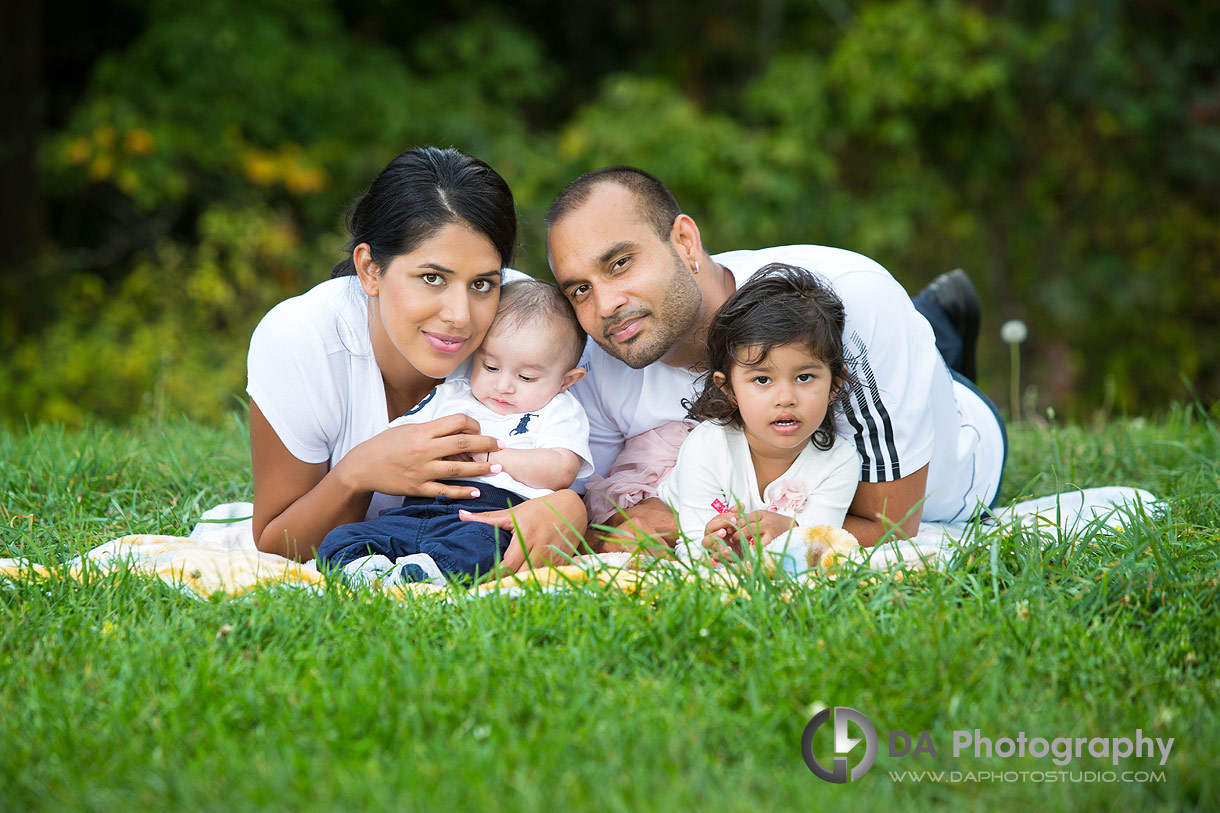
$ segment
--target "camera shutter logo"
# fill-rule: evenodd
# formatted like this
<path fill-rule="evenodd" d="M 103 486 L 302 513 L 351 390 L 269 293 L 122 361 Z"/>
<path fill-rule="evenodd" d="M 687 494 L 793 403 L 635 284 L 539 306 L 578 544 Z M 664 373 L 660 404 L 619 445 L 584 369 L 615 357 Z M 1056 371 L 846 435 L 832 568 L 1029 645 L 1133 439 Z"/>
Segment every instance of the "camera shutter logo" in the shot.
<path fill-rule="evenodd" d="M 860 779 L 874 765 L 879 747 L 875 729 L 871 722 L 864 714 L 850 707 L 835 707 L 824 709 L 813 716 L 805 728 L 802 737 L 802 755 L 809 769 L 822 780 L 840 784 Z M 834 751 L 833 770 L 828 770 L 819 763 L 813 752 L 812 746 L 814 733 L 834 715 Z M 864 734 L 865 751 L 863 759 L 849 773 L 847 756 L 862 739 L 849 736 L 848 723 L 855 723 Z"/>

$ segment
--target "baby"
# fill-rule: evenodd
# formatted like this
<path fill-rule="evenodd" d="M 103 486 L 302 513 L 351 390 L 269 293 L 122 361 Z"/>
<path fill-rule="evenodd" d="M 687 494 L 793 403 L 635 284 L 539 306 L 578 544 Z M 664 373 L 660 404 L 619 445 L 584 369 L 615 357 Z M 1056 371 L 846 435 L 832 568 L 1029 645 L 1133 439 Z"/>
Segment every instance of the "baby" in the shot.
<path fill-rule="evenodd" d="M 425 422 L 461 412 L 479 421 L 481 433 L 501 440 L 504 446 L 487 457 L 496 473 L 471 480 L 445 480 L 448 484 L 471 485 L 472 499 L 456 502 L 444 497 L 405 497 L 402 507 L 384 511 L 375 519 L 340 526 L 327 535 L 318 550 L 319 563 L 336 568 L 371 554 L 381 554 L 393 561 L 412 554 L 427 553 L 443 573 L 475 576 L 490 572 L 510 541 L 511 533 L 485 523 L 460 520 L 458 511 L 499 510 L 570 486 L 579 477 L 587 477 L 593 470 L 588 442 L 589 428 L 585 412 L 568 389 L 586 374 L 579 364 L 586 338 L 568 302 L 554 286 L 535 280 L 522 280 L 504 286 L 494 321 L 480 347 L 473 355 L 470 376 L 442 382 L 413 409 L 390 425 Z M 402 573 L 406 579 L 427 577 L 422 571 Z"/>

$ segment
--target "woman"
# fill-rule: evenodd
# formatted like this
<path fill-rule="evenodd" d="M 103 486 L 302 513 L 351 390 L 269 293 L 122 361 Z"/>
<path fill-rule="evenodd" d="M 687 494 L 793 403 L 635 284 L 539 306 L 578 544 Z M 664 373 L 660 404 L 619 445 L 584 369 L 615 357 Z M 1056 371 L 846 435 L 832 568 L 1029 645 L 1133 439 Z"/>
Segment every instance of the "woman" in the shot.
<path fill-rule="evenodd" d="M 458 414 L 423 424 L 388 428 L 390 421 L 417 406 L 440 380 L 453 373 L 480 344 L 496 313 L 502 270 L 510 265 L 516 238 L 516 219 L 511 191 L 501 177 L 484 162 L 453 149 L 417 148 L 397 155 L 356 202 L 349 217 L 350 256 L 333 269 L 332 279 L 273 308 L 254 331 L 249 354 L 250 435 L 254 486 L 253 532 L 259 550 L 308 561 L 328 531 L 400 504 L 403 495 L 466 498 L 470 492 L 438 481 L 487 475 L 495 464 L 469 461 L 499 448 L 496 439 L 481 435 L 476 421 Z M 510 519 L 507 511 L 482 514 L 479 519 L 518 530 L 502 564 L 516 570 L 526 563 L 523 539 L 535 564 L 551 555 L 549 546 L 570 552 L 562 527 L 584 530 L 585 515 L 579 496 L 569 490 L 518 506 Z"/>

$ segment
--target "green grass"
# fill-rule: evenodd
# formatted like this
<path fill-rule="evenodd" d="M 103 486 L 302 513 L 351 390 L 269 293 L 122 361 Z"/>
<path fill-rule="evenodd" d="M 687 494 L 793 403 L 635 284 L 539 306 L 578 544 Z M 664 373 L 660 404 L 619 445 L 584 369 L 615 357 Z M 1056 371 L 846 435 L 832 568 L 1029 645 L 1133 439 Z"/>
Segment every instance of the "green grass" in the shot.
<path fill-rule="evenodd" d="M 1100 428 L 1015 426 L 1004 498 L 1115 483 L 1147 488 L 1172 504 L 1166 519 L 1132 516 L 1118 534 L 1094 532 L 1075 542 L 1004 527 L 972 540 L 952 569 L 895 582 L 857 574 L 808 590 L 760 586 L 744 599 L 688 583 L 639 597 L 596 590 L 402 606 L 375 594 L 328 587 L 320 596 L 280 590 L 231 601 L 199 601 L 135 574 L 0 583 L 0 809 L 459 808 L 725 809 L 1032 808 L 1207 809 L 1219 804 L 1220 615 L 1216 610 L 1220 528 L 1220 424 L 1195 410 L 1181 409 L 1156 422 L 1127 419 Z M 204 507 L 250 496 L 244 426 L 238 421 L 217 429 L 182 422 L 72 431 L 43 426 L 0 432 L 0 554 L 56 564 L 111 538 L 130 533 L 186 534 Z M 953 731 L 977 729 L 993 739 L 1026 732 L 1029 737 L 1175 737 L 1170 760 L 1081 758 L 1064 769 L 1035 758 L 1003 760 L 952 754 Z M 826 784 L 807 770 L 800 753 L 801 733 L 816 708 L 851 705 L 871 718 L 882 741 L 876 767 L 854 784 Z M 1164 782 L 894 781 L 886 772 L 901 771 L 1164 771 Z M 890 757 L 886 733 L 928 731 L 938 755 Z M 814 745 L 829 766 L 830 734 L 823 730 Z"/>

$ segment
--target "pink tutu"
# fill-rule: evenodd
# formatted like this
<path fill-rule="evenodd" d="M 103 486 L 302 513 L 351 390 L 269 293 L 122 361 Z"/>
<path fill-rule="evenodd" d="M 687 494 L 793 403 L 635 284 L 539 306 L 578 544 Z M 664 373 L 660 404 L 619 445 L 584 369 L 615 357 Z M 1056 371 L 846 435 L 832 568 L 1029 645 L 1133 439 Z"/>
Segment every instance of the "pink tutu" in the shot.
<path fill-rule="evenodd" d="M 591 524 L 603 524 L 620 509 L 626 509 L 646 499 L 656 496 L 659 483 L 674 467 L 680 447 L 694 425 L 683 421 L 672 421 L 627 439 L 620 454 L 606 476 L 594 475 L 589 478 L 586 485 L 585 501 Z"/>

